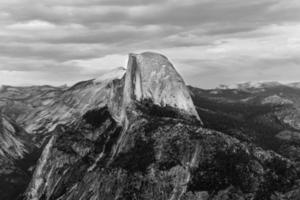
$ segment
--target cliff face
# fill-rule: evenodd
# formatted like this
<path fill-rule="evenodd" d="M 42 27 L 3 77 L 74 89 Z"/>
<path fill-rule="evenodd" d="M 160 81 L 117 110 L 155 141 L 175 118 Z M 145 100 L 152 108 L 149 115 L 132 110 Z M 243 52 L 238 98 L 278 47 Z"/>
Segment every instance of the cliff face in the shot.
<path fill-rule="evenodd" d="M 26 143 L 23 138 L 25 137 L 25 131 L 20 128 L 11 120 L 5 116 L 0 113 L 0 132 L 1 130 L 0 139 L 0 156 L 4 157 L 8 159 L 10 158 L 15 159 L 22 158 L 27 151 Z"/>
<path fill-rule="evenodd" d="M 124 100 L 125 106 L 132 101 L 137 100 L 135 101 L 150 100 L 154 104 L 158 105 L 162 107 L 169 106 L 177 109 L 182 112 L 195 118 L 200 121 L 200 118 L 197 113 L 187 88 L 182 78 L 174 68 L 170 61 L 164 56 L 159 54 L 147 52 L 140 54 L 130 54 L 128 63 L 126 80 L 125 83 L 124 96 Z"/>
<path fill-rule="evenodd" d="M 28 158 L 29 152 L 33 150 L 31 146 L 31 142 L 26 132 L 11 119 L 6 116 L 0 112 L 0 199 L 15 199 L 19 194 L 24 192 L 30 180 L 29 173 L 27 173 L 28 168 L 34 163 L 29 162 Z M 33 161 L 36 158 L 32 157 Z"/>

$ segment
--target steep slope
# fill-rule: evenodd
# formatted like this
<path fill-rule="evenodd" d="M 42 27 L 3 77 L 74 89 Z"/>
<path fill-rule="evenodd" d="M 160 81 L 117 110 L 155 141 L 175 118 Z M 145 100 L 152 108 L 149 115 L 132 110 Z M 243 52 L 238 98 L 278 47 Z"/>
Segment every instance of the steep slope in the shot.
<path fill-rule="evenodd" d="M 120 91 L 123 91 L 123 84 L 121 79 L 125 72 L 125 68 L 119 68 L 93 80 L 91 80 L 80 82 L 69 88 L 56 88 L 47 86 L 23 88 L 17 87 L 8 87 L 0 93 L 0 108 L 26 130 L 30 134 L 31 134 L 38 146 L 42 145 L 45 137 L 59 124 L 70 124 L 89 110 L 93 108 L 102 107 L 106 105 L 110 108 L 111 113 L 117 121 L 120 121 L 120 114 L 121 100 L 122 96 Z"/>
<path fill-rule="evenodd" d="M 15 199 L 20 193 L 24 192 L 26 187 L 30 180 L 30 176 L 29 167 L 33 164 L 27 158 L 32 150 L 32 144 L 30 140 L 24 130 L 20 127 L 12 120 L 5 116 L 0 112 L 0 199 Z M 31 160 L 38 159 L 31 156 Z"/>
<path fill-rule="evenodd" d="M 257 200 L 278 199 L 282 197 L 293 196 L 289 199 L 297 199 L 296 193 L 299 176 L 293 162 L 271 151 L 266 151 L 248 142 L 242 142 L 235 138 L 216 131 L 200 127 L 200 120 L 184 83 L 174 68 L 164 56 L 151 53 L 144 53 L 137 55 L 130 54 L 126 76 L 122 79 L 117 79 L 115 83 L 108 86 L 110 93 L 102 93 L 108 101 L 103 101 L 104 96 L 91 96 L 101 101 L 92 100 L 88 107 L 81 110 L 76 118 L 67 123 L 55 122 L 62 125 L 56 126 L 52 136 L 44 149 L 24 198 L 28 200 L 51 199 L 69 200 L 74 199 L 108 199 L 158 199 L 185 200 L 200 199 L 253 199 Z M 91 87 L 91 82 L 83 82 L 69 89 L 77 95 Z M 111 94 L 122 94 L 116 101 L 116 96 Z M 150 78 L 158 75 L 160 79 Z M 105 102 L 112 102 L 117 108 L 110 104 Z"/>
<path fill-rule="evenodd" d="M 123 87 L 121 79 L 125 72 L 123 68 L 118 69 L 103 75 L 94 80 L 84 81 L 77 84 L 70 88 L 64 87 L 38 86 L 26 87 L 19 87 L 5 86 L 1 89 L 0 96 L 0 109 L 2 112 L 0 123 L 0 151 L 1 167 L 0 176 L 2 179 L 0 190 L 1 192 L 0 199 L 14 199 L 27 188 L 29 181 L 38 159 L 41 155 L 42 150 L 53 134 L 53 131 L 58 124 L 70 124 L 89 110 L 106 105 L 110 107 L 111 114 L 117 119 L 120 107 L 118 99 L 122 98 L 121 92 L 119 92 L 118 86 Z"/>
<path fill-rule="evenodd" d="M 119 101 L 118 99 L 122 97 L 119 94 L 119 87 L 122 87 L 121 79 L 123 74 L 125 73 L 124 69 L 118 69 L 123 73 L 116 73 L 117 76 L 111 77 L 110 76 L 110 80 L 102 77 L 102 82 L 100 79 L 81 82 L 64 91 L 60 95 L 58 98 L 52 99 L 52 101 L 44 107 L 37 109 L 36 113 L 28 115 L 28 119 L 24 120 L 31 123 L 26 124 L 26 130 L 31 133 L 39 134 L 51 131 L 59 124 L 69 124 L 75 121 L 78 117 L 82 115 L 89 110 L 93 108 L 102 107 L 106 105 L 109 107 L 112 114 L 117 121 L 119 120 L 119 113 L 118 109 L 120 108 Z"/>
<path fill-rule="evenodd" d="M 266 87 L 248 89 L 247 91 L 238 89 L 231 89 L 203 90 L 190 87 L 193 99 L 199 113 L 202 117 L 206 127 L 215 129 L 247 141 L 251 141 L 258 145 L 268 149 L 274 150 L 282 155 L 299 162 L 300 158 L 299 134 L 300 132 L 300 89 L 293 87 L 281 85 L 266 86 Z"/>
<path fill-rule="evenodd" d="M 2 157 L 15 159 L 22 158 L 27 151 L 27 149 L 25 143 L 26 143 L 22 138 L 26 137 L 24 133 L 22 135 L 22 130 L 18 130 L 19 128 L 10 120 L 6 117 L 0 112 L 0 156 Z"/>

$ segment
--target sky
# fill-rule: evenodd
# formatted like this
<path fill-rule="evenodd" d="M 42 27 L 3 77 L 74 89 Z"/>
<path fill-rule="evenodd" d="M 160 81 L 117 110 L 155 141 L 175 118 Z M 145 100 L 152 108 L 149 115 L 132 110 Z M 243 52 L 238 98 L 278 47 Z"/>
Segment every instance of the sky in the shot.
<path fill-rule="evenodd" d="M 214 88 L 221 84 L 230 84 L 251 81 L 300 81 L 300 0 L 166 0 L 0 0 L 0 85 L 26 85 L 49 84 L 53 85 L 72 84 L 79 81 L 95 78 L 112 69 L 121 66 L 126 67 L 128 54 L 149 51 L 157 52 L 166 55 L 182 76 L 187 84 L 203 88 Z"/>

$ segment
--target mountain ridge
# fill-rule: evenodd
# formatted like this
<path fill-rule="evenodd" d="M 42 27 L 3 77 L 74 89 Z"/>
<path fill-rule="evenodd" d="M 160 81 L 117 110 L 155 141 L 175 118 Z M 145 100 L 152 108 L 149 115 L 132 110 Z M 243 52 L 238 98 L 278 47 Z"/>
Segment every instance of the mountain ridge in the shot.
<path fill-rule="evenodd" d="M 297 88 L 300 88 L 300 82 L 289 82 L 271 81 L 250 81 L 246 82 L 242 82 L 234 84 L 226 85 L 222 84 L 215 88 L 216 89 L 236 89 L 243 90 L 259 88 L 266 88 L 280 86 L 285 86 Z"/>
<path fill-rule="evenodd" d="M 30 160 L 30 166 L 23 168 L 30 178 L 25 181 L 18 193 L 5 196 L 5 191 L 10 185 L 10 181 L 25 180 L 21 174 L 11 177 L 0 171 L 0 176 L 9 182 L 1 183 L 0 198 L 13 199 L 31 200 L 58 199 L 62 200 L 81 199 L 118 199 L 197 200 L 222 200 L 226 199 L 239 200 L 280 200 L 284 198 L 295 200 L 299 197 L 300 169 L 297 164 L 297 144 L 289 143 L 291 138 L 296 138 L 299 134 L 281 123 L 288 123 L 297 129 L 297 110 L 293 111 L 295 115 L 286 114 L 295 108 L 298 96 L 296 90 L 285 91 L 281 88 L 263 91 L 222 90 L 220 93 L 188 87 L 169 60 L 163 55 L 148 52 L 139 54 L 129 54 L 127 73 L 123 75 L 124 69 L 117 69 L 117 73 L 109 73 L 98 78 L 80 82 L 68 88 L 34 87 L 30 88 L 10 88 L 0 94 L 0 109 L 27 132 L 37 149 L 32 149 L 25 156 L 37 156 L 38 160 Z M 14 172 L 20 160 L 16 159 L 16 165 L 9 169 Z M 291 103 L 280 104 L 287 98 Z M 255 130 L 266 126 L 270 129 Z M 272 141 L 276 141 L 276 145 L 269 146 Z M 285 140 L 277 145 L 278 140 Z M 279 94 L 274 98 L 274 92 Z"/>

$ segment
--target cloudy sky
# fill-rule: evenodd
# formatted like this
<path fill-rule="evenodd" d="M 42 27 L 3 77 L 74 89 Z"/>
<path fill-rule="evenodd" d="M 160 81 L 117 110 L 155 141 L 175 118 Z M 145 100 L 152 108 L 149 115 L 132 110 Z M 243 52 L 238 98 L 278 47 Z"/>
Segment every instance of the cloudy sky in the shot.
<path fill-rule="evenodd" d="M 289 81 L 300 81 L 300 0 L 167 0 L 0 0 L 0 84 L 20 85 L 43 84 L 49 84 L 58 85 L 66 83 L 71 84 L 77 81 L 96 77 L 108 70 L 120 66 L 126 66 L 128 52 L 157 51 L 167 56 L 182 75 L 188 84 L 206 88 L 216 87 L 220 84 L 231 84 L 237 82 L 266 80 Z"/>

